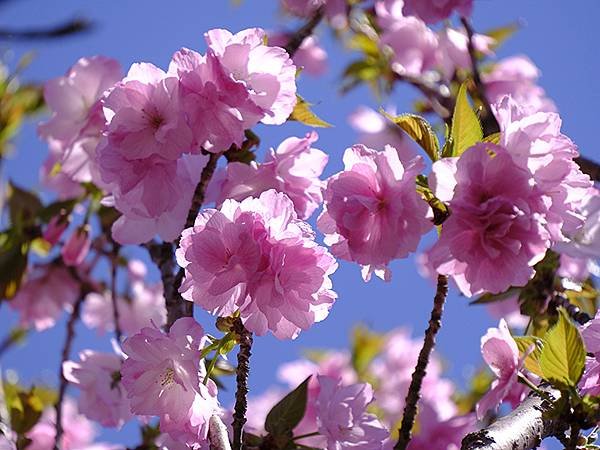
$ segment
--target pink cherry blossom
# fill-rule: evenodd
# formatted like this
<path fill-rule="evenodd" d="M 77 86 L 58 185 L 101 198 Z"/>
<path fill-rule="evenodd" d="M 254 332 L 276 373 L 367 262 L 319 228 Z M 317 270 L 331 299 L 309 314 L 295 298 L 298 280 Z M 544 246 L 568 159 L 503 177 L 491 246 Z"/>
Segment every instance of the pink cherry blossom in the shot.
<path fill-rule="evenodd" d="M 434 163 L 432 182 L 439 199 L 450 199 L 451 216 L 444 222 L 440 239 L 436 243 L 430 253 L 431 260 L 440 273 L 451 275 L 463 293 L 469 296 L 484 292 L 500 293 L 512 286 L 524 286 L 534 275 L 533 265 L 542 259 L 550 243 L 549 234 L 544 226 L 547 207 L 541 192 L 532 182 L 530 173 L 516 165 L 508 151 L 498 145 L 488 144 L 476 144 L 461 155 L 453 170 L 446 160 Z M 449 176 L 455 170 L 454 178 Z M 452 183 L 457 183 L 453 190 Z"/>
<path fill-rule="evenodd" d="M 504 319 L 510 328 L 519 328 L 524 330 L 530 321 L 529 317 L 521 314 L 520 310 L 519 297 L 518 293 L 515 293 L 507 298 L 487 304 L 486 307 L 491 316 L 497 319 Z"/>
<path fill-rule="evenodd" d="M 314 76 L 321 76 L 327 69 L 327 53 L 319 44 L 319 40 L 316 35 L 312 35 L 305 38 L 298 49 L 295 53 L 292 58 L 294 65 L 301 69 L 303 73 Z M 293 35 L 292 33 L 280 32 L 269 33 L 268 41 L 270 45 L 281 47 L 285 47 L 288 43 Z"/>
<path fill-rule="evenodd" d="M 468 49 L 468 38 L 465 30 L 459 30 L 448 27 L 445 27 L 438 32 L 438 63 L 444 75 L 447 79 L 451 79 L 457 69 L 471 69 L 471 61 Z M 476 50 L 488 56 L 492 54 L 491 46 L 495 41 L 491 38 L 487 36 L 476 33 L 473 37 L 473 45 Z"/>
<path fill-rule="evenodd" d="M 82 264 L 86 257 L 91 247 L 91 239 L 89 235 L 89 226 L 86 225 L 78 227 L 71 235 L 61 249 L 61 253 L 64 264 L 68 266 L 78 266 Z"/>
<path fill-rule="evenodd" d="M 580 258 L 572 257 L 566 253 L 560 254 L 560 264 L 556 274 L 571 281 L 580 283 L 584 281 L 589 277 L 590 273 L 594 273 L 596 275 L 598 271 L 598 267 L 592 259 L 588 258 Z"/>
<path fill-rule="evenodd" d="M 286 51 L 282 48 L 264 45 L 266 34 L 264 30 L 257 28 L 252 28 L 240 32 L 234 35 L 225 29 L 214 29 L 207 32 L 205 37 L 210 50 L 214 52 L 225 69 L 235 80 L 243 83 L 248 91 L 251 99 L 264 113 L 261 122 L 276 125 L 284 123 L 292 112 L 296 102 L 296 86 L 295 82 L 296 68 Z"/>
<path fill-rule="evenodd" d="M 473 0 L 404 0 L 403 14 L 408 15 L 413 15 L 417 16 L 422 20 L 429 24 L 436 23 L 448 18 L 455 11 L 462 16 L 470 16 L 473 4 Z"/>
<path fill-rule="evenodd" d="M 424 167 L 422 159 L 417 157 L 407 163 L 402 163 L 396 150 L 390 146 L 379 152 L 360 145 L 355 145 L 344 153 L 344 162 L 345 170 L 331 177 L 328 181 L 324 196 L 324 210 L 318 220 L 319 229 L 325 234 L 325 243 L 330 246 L 334 256 L 360 264 L 363 268 L 363 277 L 367 282 L 373 272 L 382 279 L 389 280 L 390 272 L 387 266 L 392 260 L 406 257 L 417 248 L 422 235 L 433 226 L 426 216 L 429 210 L 428 206 L 417 194 L 415 188 L 415 177 Z"/>
<path fill-rule="evenodd" d="M 481 340 L 481 350 L 484 359 L 494 374 L 496 378 L 492 383 L 490 390 L 479 401 L 476 406 L 477 419 L 482 419 L 488 410 L 496 411 L 501 402 L 508 398 L 514 408 L 521 401 L 526 392 L 526 388 L 518 382 L 518 375 L 523 367 L 523 360 L 519 358 L 519 351 L 505 321 L 501 319 L 498 328 L 490 328 Z"/>
<path fill-rule="evenodd" d="M 64 214 L 60 214 L 52 217 L 43 233 L 43 239 L 53 246 L 57 244 L 69 224 L 70 220 L 68 216 Z"/>
<path fill-rule="evenodd" d="M 3 430 L 3 432 L 8 434 L 0 433 L 0 450 L 17 450 L 16 444 L 15 442 L 17 437 L 16 433 L 9 431 Z"/>
<path fill-rule="evenodd" d="M 372 109 L 365 106 L 359 106 L 348 118 L 348 122 L 359 134 L 357 141 L 369 148 L 381 151 L 383 151 L 386 145 L 390 145 L 396 149 L 399 157 L 403 164 L 407 163 L 417 155 L 414 146 L 406 134 L 399 127 L 388 120 L 380 113 Z M 388 113 L 395 115 L 395 111 L 391 109 Z"/>
<path fill-rule="evenodd" d="M 79 388 L 81 392 L 79 399 L 79 411 L 89 419 L 97 422 L 106 427 L 120 427 L 132 417 L 129 408 L 129 403 L 119 382 L 121 365 L 121 358 L 114 354 L 102 353 L 91 350 L 84 350 L 79 353 L 79 362 L 67 361 L 63 362 L 63 372 L 65 379 Z"/>
<path fill-rule="evenodd" d="M 373 400 L 373 389 L 368 383 L 359 383 L 347 386 L 343 386 L 340 381 L 330 377 L 318 376 L 320 390 L 317 402 L 319 432 L 327 438 L 327 449 L 338 450 L 348 448 L 368 448 L 373 449 L 382 448 L 383 442 L 388 436 L 388 432 L 375 416 L 367 412 L 367 407 Z"/>
<path fill-rule="evenodd" d="M 138 415 L 155 415 L 160 417 L 160 429 L 179 442 L 190 444 L 206 441 L 210 416 L 219 409 L 216 386 L 211 379 L 204 384 L 205 372 L 203 362 L 200 358 L 200 352 L 207 340 L 203 328 L 192 318 L 181 318 L 174 323 L 167 335 L 156 328 L 145 327 L 137 334 L 124 341 L 123 349 L 128 357 L 124 362 L 121 369 L 122 383 L 126 390 L 131 403 L 131 411 Z"/>
<path fill-rule="evenodd" d="M 346 0 L 282 0 L 282 4 L 285 9 L 292 14 L 301 17 L 308 17 L 315 13 L 319 8 L 323 7 L 325 15 L 333 28 L 338 29 L 344 28 L 347 24 L 347 10 L 348 8 Z"/>
<path fill-rule="evenodd" d="M 26 327 L 33 326 L 38 332 L 54 326 L 63 310 L 71 311 L 72 307 L 80 293 L 79 285 L 65 267 L 53 265 L 32 267 L 27 275 L 26 280 L 13 299 L 9 303 L 10 307 L 18 312 L 20 324 Z"/>
<path fill-rule="evenodd" d="M 264 192 L 257 198 L 250 197 L 242 201 L 226 200 L 219 210 L 209 209 L 198 215 L 194 227 L 184 230 L 176 255 L 179 265 L 185 268 L 185 278 L 180 289 L 184 298 L 219 316 L 227 316 L 238 310 L 247 329 L 259 335 L 271 331 L 278 339 L 295 338 L 299 332 L 326 318 L 336 297 L 331 288 L 330 276 L 338 266 L 326 249 L 316 244 L 310 226 L 298 219 L 291 200 L 284 194 L 270 190 Z"/>
<path fill-rule="evenodd" d="M 600 191 L 596 188 L 591 188 L 585 196 L 579 206 L 579 212 L 582 216 L 583 224 L 578 230 L 568 236 L 568 241 L 558 246 L 559 251 L 566 253 L 572 257 L 583 260 L 600 258 Z"/>
<path fill-rule="evenodd" d="M 215 200 L 217 205 L 221 205 L 226 199 L 234 199 L 240 201 L 250 196 L 257 196 L 266 190 L 273 189 L 286 194 L 294 203 L 295 211 L 301 219 L 308 219 L 322 201 L 322 191 L 323 183 L 319 178 L 328 160 L 327 154 L 311 146 L 319 138 L 316 132 L 310 132 L 303 138 L 291 137 L 284 140 L 276 150 L 272 148 L 262 164 L 251 163 L 250 165 L 233 161 L 216 174 L 207 192 L 207 198 Z"/>
<path fill-rule="evenodd" d="M 62 170 L 63 150 L 59 141 L 53 140 L 49 140 L 48 145 L 49 152 L 48 156 L 40 168 L 39 173 L 40 180 L 43 186 L 48 189 L 57 193 L 58 197 L 62 200 L 74 198 L 84 194 L 85 191 L 79 182 L 74 180 L 71 176 Z M 94 158 L 90 158 L 91 162 Z"/>
<path fill-rule="evenodd" d="M 584 371 L 581 379 L 579 383 L 581 394 L 585 395 L 589 395 L 596 396 L 600 395 L 600 362 L 597 357 L 587 357 Z"/>
<path fill-rule="evenodd" d="M 422 402 L 419 408 L 418 423 L 418 430 L 411 440 L 407 448 L 408 450 L 453 449 L 460 449 L 462 438 L 467 434 L 474 431 L 476 419 L 474 414 L 469 414 L 447 418 L 441 418 L 433 405 L 427 402 Z"/>

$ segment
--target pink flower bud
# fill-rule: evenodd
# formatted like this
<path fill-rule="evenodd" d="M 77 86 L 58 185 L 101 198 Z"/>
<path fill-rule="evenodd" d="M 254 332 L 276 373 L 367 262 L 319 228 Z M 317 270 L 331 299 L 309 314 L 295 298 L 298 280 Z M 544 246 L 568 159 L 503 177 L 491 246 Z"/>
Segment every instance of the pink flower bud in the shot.
<path fill-rule="evenodd" d="M 61 212 L 61 213 L 53 217 L 48 224 L 43 234 L 43 239 L 45 240 L 53 246 L 56 245 L 65 230 L 68 226 L 70 221 L 69 216 Z"/>
<path fill-rule="evenodd" d="M 64 263 L 69 266 L 77 266 L 81 264 L 87 255 L 91 245 L 91 241 L 89 237 L 88 225 L 85 225 L 78 228 L 69 238 L 63 247 L 61 251 Z"/>

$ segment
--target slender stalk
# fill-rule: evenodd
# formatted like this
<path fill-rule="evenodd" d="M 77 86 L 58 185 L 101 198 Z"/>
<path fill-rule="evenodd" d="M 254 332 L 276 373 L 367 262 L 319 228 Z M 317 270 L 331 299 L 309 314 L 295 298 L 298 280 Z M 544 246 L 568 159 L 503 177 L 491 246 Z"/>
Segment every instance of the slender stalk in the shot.
<path fill-rule="evenodd" d="M 402 421 L 399 433 L 399 440 L 393 448 L 397 450 L 405 450 L 411 439 L 411 432 L 414 424 L 417 411 L 417 404 L 420 398 L 420 392 L 424 377 L 426 376 L 426 370 L 430 356 L 435 345 L 435 338 L 442 325 L 441 319 L 442 319 L 443 310 L 448 291 L 448 277 L 444 275 L 438 275 L 437 282 L 437 287 L 428 327 L 425 333 L 423 346 L 419 354 L 416 367 L 413 373 L 409 389 L 406 398 Z"/>
<path fill-rule="evenodd" d="M 194 193 L 191 206 L 189 210 L 184 228 L 189 228 L 193 226 L 199 210 L 204 202 L 206 189 L 216 169 L 218 161 L 222 153 L 210 153 L 208 162 L 202 171 L 201 176 Z M 174 243 L 177 245 L 179 239 Z"/>
<path fill-rule="evenodd" d="M 237 357 L 238 364 L 236 370 L 236 385 L 235 402 L 232 425 L 233 431 L 233 450 L 241 450 L 242 446 L 243 428 L 246 422 L 247 403 L 249 368 L 249 362 L 253 340 L 252 334 L 245 328 L 240 318 L 236 318 L 231 329 L 238 335 L 239 341 L 239 349 Z"/>
<path fill-rule="evenodd" d="M 303 434 L 298 436 L 294 436 L 293 440 L 295 441 L 300 440 L 306 438 L 312 437 L 320 435 L 320 432 L 318 431 L 314 431 L 314 432 Z"/>
<path fill-rule="evenodd" d="M 113 314 L 114 327 L 115 335 L 117 341 L 119 345 L 121 344 L 122 334 L 120 326 L 120 320 L 118 308 L 117 293 L 117 285 L 116 280 L 117 276 L 118 260 L 120 248 L 119 244 L 113 241 L 113 249 L 112 254 L 110 259 L 111 263 L 111 277 L 110 281 L 111 299 Z"/>
<path fill-rule="evenodd" d="M 67 385 L 67 381 L 63 373 L 63 363 L 69 359 L 75 336 L 75 327 L 80 315 L 81 306 L 88 290 L 82 287 L 81 295 L 75 303 L 70 317 L 67 323 L 66 332 L 66 336 L 62 352 L 60 365 L 59 366 L 59 383 L 58 398 L 55 405 L 56 413 L 56 430 L 54 446 L 54 450 L 60 450 L 60 440 L 63 434 L 62 419 L 62 405 L 66 391 Z"/>
<path fill-rule="evenodd" d="M 320 7 L 306 23 L 293 34 L 285 47 L 284 47 L 290 56 L 293 56 L 300 47 L 304 40 L 308 37 L 313 34 L 315 28 L 319 24 L 323 17 L 324 13 L 324 8 Z"/>

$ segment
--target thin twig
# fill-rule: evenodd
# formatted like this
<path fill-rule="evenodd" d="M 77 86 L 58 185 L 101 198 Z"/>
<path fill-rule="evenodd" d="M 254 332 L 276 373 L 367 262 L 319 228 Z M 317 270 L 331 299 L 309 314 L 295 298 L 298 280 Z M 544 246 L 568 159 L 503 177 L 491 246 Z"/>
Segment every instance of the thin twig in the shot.
<path fill-rule="evenodd" d="M 401 426 L 399 432 L 399 440 L 393 449 L 400 450 L 405 450 L 410 442 L 412 429 L 414 424 L 417 411 L 417 404 L 420 398 L 420 392 L 423 380 L 426 375 L 426 371 L 429 361 L 430 356 L 435 345 L 435 341 L 436 335 L 440 329 L 442 324 L 441 320 L 444 306 L 448 291 L 448 276 L 439 274 L 437 280 L 437 287 L 428 327 L 426 331 L 422 348 L 419 354 L 417 364 L 413 373 L 409 389 L 406 397 L 405 404 Z"/>
<path fill-rule="evenodd" d="M 291 37 L 287 44 L 284 48 L 291 57 L 293 56 L 300 47 L 305 39 L 313 34 L 315 28 L 319 24 L 323 17 L 324 13 L 324 8 L 320 6 L 304 25 L 295 32 Z"/>
<path fill-rule="evenodd" d="M 84 286 L 82 286 L 79 298 L 77 300 L 74 305 L 71 315 L 67 323 L 66 332 L 66 336 L 62 352 L 60 365 L 59 366 L 59 383 L 58 398 L 55 405 L 56 411 L 56 423 L 55 428 L 56 430 L 54 446 L 54 450 L 60 450 L 60 440 L 63 434 L 62 419 L 62 406 L 68 383 L 63 373 L 63 365 L 70 357 L 71 350 L 75 336 L 75 326 L 80 314 L 81 306 L 89 290 Z"/>
<path fill-rule="evenodd" d="M 192 227 L 205 198 L 206 189 L 216 169 L 219 158 L 221 157 L 222 153 L 210 153 L 208 162 L 202 171 L 200 179 L 197 185 L 192 199 L 192 203 L 188 213 L 184 228 L 186 229 Z M 178 238 L 174 245 L 178 245 Z"/>
<path fill-rule="evenodd" d="M 242 444 L 243 428 L 246 422 L 247 403 L 249 367 L 249 361 L 251 354 L 251 349 L 253 340 L 252 333 L 246 330 L 240 318 L 236 318 L 231 329 L 238 335 L 239 341 L 239 349 L 237 357 L 236 380 L 235 406 L 234 407 L 232 427 L 233 427 L 233 450 L 242 450 Z"/>
<path fill-rule="evenodd" d="M 481 119 L 484 135 L 488 136 L 495 133 L 500 132 L 500 128 L 494 114 L 487 96 L 485 84 L 483 83 L 478 66 L 476 51 L 474 45 L 474 30 L 469 20 L 465 17 L 461 17 L 461 21 L 466 31 L 468 39 L 467 44 L 471 62 L 473 78 L 479 97 L 484 109 Z"/>
<path fill-rule="evenodd" d="M 117 276 L 118 260 L 120 248 L 119 244 L 113 241 L 112 244 L 112 254 L 110 259 L 111 267 L 111 277 L 110 281 L 111 299 L 113 312 L 113 316 L 115 336 L 118 344 L 121 345 L 122 333 L 120 325 L 120 320 L 118 308 L 117 289 L 117 285 L 116 280 Z"/>
<path fill-rule="evenodd" d="M 13 40 L 25 40 L 48 39 L 59 38 L 90 30 L 92 28 L 92 24 L 88 19 L 76 18 L 67 21 L 58 25 L 45 28 L 27 29 L 10 29 L 0 28 L 0 39 Z"/>

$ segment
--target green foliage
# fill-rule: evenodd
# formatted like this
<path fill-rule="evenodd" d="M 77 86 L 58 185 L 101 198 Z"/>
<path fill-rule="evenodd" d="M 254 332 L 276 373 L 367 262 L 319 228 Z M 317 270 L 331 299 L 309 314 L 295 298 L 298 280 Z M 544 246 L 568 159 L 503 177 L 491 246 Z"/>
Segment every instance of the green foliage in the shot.
<path fill-rule="evenodd" d="M 288 120 L 297 121 L 305 125 L 313 127 L 323 127 L 327 128 L 332 126 L 332 125 L 324 121 L 317 116 L 310 108 L 311 104 L 298 95 L 297 96 L 297 101 L 295 106 Z"/>
<path fill-rule="evenodd" d="M 423 175 L 418 175 L 416 179 L 416 190 L 432 209 L 434 217 L 433 222 L 436 225 L 441 225 L 450 214 L 450 211 L 447 205 L 437 198 L 429 186 L 427 177 Z"/>
<path fill-rule="evenodd" d="M 439 159 L 440 151 L 440 146 L 437 136 L 428 121 L 423 117 L 413 114 L 403 114 L 395 117 L 381 110 L 381 113 L 390 120 L 397 125 L 411 137 L 426 153 L 433 162 Z"/>
<path fill-rule="evenodd" d="M 474 410 L 477 403 L 489 389 L 493 378 L 490 372 L 486 369 L 481 369 L 473 375 L 469 382 L 468 391 L 454 395 L 454 400 L 457 406 L 459 414 L 466 414 Z"/>
<path fill-rule="evenodd" d="M 578 329 L 571 320 L 567 312 L 563 308 L 559 308 L 559 318 L 557 324 L 546 333 L 542 350 L 539 356 L 539 365 L 544 379 L 556 386 L 562 388 L 575 387 L 580 379 L 584 369 L 586 353 L 583 341 Z"/>
<path fill-rule="evenodd" d="M 467 149 L 483 139 L 483 133 L 481 124 L 469 101 L 467 91 L 467 81 L 460 86 L 457 96 L 455 107 L 452 119 L 452 124 L 450 132 L 450 139 L 447 140 L 442 153 L 442 157 L 452 157 L 459 156 Z"/>
<path fill-rule="evenodd" d="M 55 392 L 45 387 L 34 386 L 27 390 L 16 384 L 5 383 L 3 387 L 6 404 L 10 418 L 11 427 L 18 435 L 22 435 L 28 432 L 38 421 L 44 409 L 52 405 L 56 402 L 57 396 Z"/>
<path fill-rule="evenodd" d="M 496 41 L 490 46 L 492 50 L 496 50 L 507 40 L 520 28 L 518 23 L 512 23 L 507 25 L 491 29 L 482 34 L 489 36 Z"/>
<path fill-rule="evenodd" d="M 527 355 L 524 361 L 525 368 L 534 374 L 543 377 L 543 374 L 539 364 L 539 359 L 543 346 L 543 340 L 540 339 L 534 336 L 519 336 L 514 338 L 515 341 L 519 350 L 520 356 L 522 358 Z"/>
<path fill-rule="evenodd" d="M 304 416 L 307 402 L 308 386 L 311 377 L 309 375 L 299 386 L 289 393 L 272 408 L 266 417 L 265 426 L 265 430 L 271 435 L 277 437 L 283 437 L 287 436 L 291 437 L 293 429 L 298 425 Z"/>
<path fill-rule="evenodd" d="M 352 364 L 359 377 L 363 377 L 366 373 L 369 366 L 373 360 L 381 351 L 384 343 L 385 337 L 378 333 L 372 331 L 362 324 L 354 328 L 352 335 Z"/>

